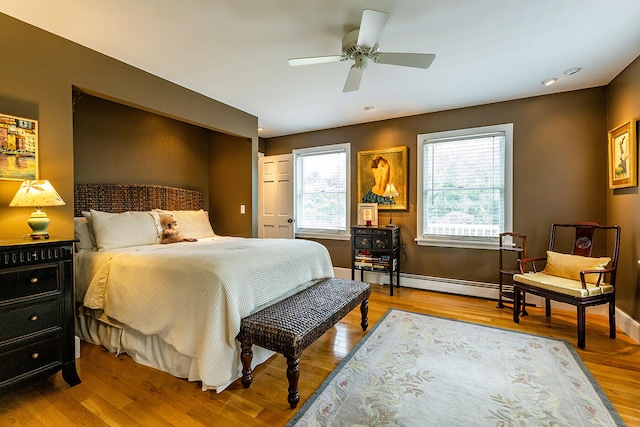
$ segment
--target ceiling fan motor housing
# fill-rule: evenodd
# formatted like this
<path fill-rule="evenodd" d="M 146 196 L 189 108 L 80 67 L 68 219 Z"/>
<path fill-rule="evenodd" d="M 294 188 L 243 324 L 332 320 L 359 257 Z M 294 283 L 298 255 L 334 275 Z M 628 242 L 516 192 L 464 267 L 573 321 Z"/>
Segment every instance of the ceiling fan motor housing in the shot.
<path fill-rule="evenodd" d="M 368 56 L 370 57 L 378 51 L 379 47 L 377 43 L 371 48 L 369 49 L 358 46 L 357 44 L 359 33 L 359 29 L 351 31 L 344 36 L 342 40 L 342 53 L 350 59 L 355 59 L 357 56 L 362 55 Z"/>

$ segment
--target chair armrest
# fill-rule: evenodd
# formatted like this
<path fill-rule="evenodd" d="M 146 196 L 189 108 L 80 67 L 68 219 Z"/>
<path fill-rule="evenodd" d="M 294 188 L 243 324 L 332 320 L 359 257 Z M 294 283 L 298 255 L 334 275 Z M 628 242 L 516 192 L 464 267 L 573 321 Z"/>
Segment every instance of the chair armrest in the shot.
<path fill-rule="evenodd" d="M 524 274 L 529 271 L 536 272 L 537 272 L 537 268 L 535 263 L 538 261 L 546 261 L 546 257 L 536 257 L 534 258 L 526 258 L 520 259 L 518 262 L 521 275 L 522 274 Z M 527 264 L 529 264 L 530 262 L 531 266 L 529 270 L 527 270 Z"/>
<path fill-rule="evenodd" d="M 613 267 L 608 269 L 596 270 L 584 270 L 580 272 L 580 278 L 581 284 L 583 289 L 587 289 L 585 275 L 590 274 L 599 274 L 599 276 L 595 284 L 597 288 L 598 287 L 599 287 L 601 282 L 604 275 L 604 274 L 613 272 L 614 271 Z"/>

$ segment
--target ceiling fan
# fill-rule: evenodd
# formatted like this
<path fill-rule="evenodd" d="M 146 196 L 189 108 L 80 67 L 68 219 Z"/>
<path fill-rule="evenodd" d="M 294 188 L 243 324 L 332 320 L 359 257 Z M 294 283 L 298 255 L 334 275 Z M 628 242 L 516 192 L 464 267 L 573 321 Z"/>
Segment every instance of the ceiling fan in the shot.
<path fill-rule="evenodd" d="M 363 10 L 360 28 L 349 32 L 342 38 L 342 55 L 294 58 L 288 60 L 289 66 L 295 66 L 351 60 L 355 61 L 350 70 L 342 92 L 358 91 L 363 73 L 370 61 L 377 63 L 427 69 L 435 58 L 434 54 L 379 52 L 378 38 L 389 17 L 389 13 L 372 10 Z"/>

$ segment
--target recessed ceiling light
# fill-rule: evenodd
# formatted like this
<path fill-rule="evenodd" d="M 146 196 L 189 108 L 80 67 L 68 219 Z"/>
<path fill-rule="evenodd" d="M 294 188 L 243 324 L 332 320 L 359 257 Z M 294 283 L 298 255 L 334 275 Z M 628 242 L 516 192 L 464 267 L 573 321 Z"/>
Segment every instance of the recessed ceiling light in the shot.
<path fill-rule="evenodd" d="M 541 83 L 546 86 L 549 86 L 555 83 L 558 79 L 556 78 L 550 78 L 542 81 Z"/>
<path fill-rule="evenodd" d="M 257 129 L 258 131 L 262 131 L 264 129 L 262 127 L 258 127 Z"/>
<path fill-rule="evenodd" d="M 375 107 L 373 106 L 365 106 L 364 109 L 366 111 L 371 111 L 375 109 Z"/>
<path fill-rule="evenodd" d="M 563 74 L 567 75 L 568 76 L 578 73 L 583 68 L 579 67 L 575 67 L 573 68 L 572 68 L 565 70 Z"/>

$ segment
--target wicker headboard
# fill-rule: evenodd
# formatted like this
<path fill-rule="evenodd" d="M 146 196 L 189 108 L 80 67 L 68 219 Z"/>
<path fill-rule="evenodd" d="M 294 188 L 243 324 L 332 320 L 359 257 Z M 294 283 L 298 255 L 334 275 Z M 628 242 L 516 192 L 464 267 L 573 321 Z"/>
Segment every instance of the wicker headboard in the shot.
<path fill-rule="evenodd" d="M 78 217 L 82 216 L 82 212 L 91 209 L 115 213 L 130 211 L 146 211 L 157 208 L 172 210 L 198 210 L 204 208 L 204 202 L 203 195 L 198 191 L 158 185 L 136 184 L 75 184 L 74 189 L 74 216 Z"/>

